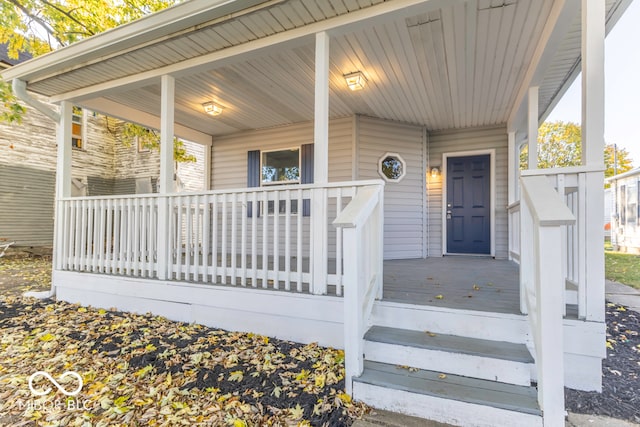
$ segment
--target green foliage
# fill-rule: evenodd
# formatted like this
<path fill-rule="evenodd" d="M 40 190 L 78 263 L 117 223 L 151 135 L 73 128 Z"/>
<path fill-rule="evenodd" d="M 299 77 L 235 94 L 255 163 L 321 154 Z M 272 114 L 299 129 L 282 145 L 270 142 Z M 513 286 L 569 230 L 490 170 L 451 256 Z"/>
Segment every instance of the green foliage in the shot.
<path fill-rule="evenodd" d="M 7 0 L 0 2 L 0 43 L 8 43 L 9 56 L 16 59 L 19 52 L 27 52 L 35 56 L 69 45 L 81 39 L 86 38 L 160 10 L 179 2 L 179 0 Z"/>
<path fill-rule="evenodd" d="M 582 147 L 581 126 L 572 122 L 555 121 L 557 122 L 545 122 L 540 126 L 538 136 L 538 168 L 548 168 L 577 166 L 581 164 Z M 626 149 L 617 147 L 618 174 L 630 170 L 633 166 L 633 162 Z M 607 144 L 604 151 L 605 177 L 614 176 L 614 144 Z M 528 149 L 526 145 L 520 155 L 520 169 L 526 169 L 528 162 Z"/>
<path fill-rule="evenodd" d="M 21 124 L 22 118 L 26 111 L 26 108 L 19 103 L 12 91 L 10 84 L 1 80 L 0 81 L 0 102 L 3 108 L 0 111 L 0 121 L 11 123 L 15 122 Z"/>
<path fill-rule="evenodd" d="M 142 148 L 160 151 L 160 133 L 154 130 L 129 122 L 116 123 L 115 120 L 105 116 L 106 128 L 117 141 L 128 147 L 138 143 Z M 196 157 L 188 153 L 182 140 L 174 138 L 174 161 L 181 163 L 190 162 L 196 162 Z"/>

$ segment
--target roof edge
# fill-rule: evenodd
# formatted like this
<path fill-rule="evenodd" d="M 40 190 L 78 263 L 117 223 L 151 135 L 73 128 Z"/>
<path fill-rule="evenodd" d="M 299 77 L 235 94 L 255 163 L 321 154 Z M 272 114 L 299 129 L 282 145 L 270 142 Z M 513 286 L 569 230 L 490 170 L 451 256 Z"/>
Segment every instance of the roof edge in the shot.
<path fill-rule="evenodd" d="M 52 74 L 51 68 L 56 69 L 55 73 L 66 72 L 65 67 L 76 68 L 93 59 L 98 59 L 128 47 L 132 48 L 185 30 L 206 22 L 226 17 L 231 18 L 237 13 L 263 3 L 269 2 L 269 0 L 190 0 L 114 28 L 12 67 L 1 74 L 5 80 L 19 79 L 28 82 L 45 74 Z"/>

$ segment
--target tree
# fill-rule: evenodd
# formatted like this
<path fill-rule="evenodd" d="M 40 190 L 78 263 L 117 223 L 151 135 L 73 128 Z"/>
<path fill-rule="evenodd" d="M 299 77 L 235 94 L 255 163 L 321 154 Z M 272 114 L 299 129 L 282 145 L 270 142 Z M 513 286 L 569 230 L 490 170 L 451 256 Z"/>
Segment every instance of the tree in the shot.
<path fill-rule="evenodd" d="M 8 53 L 11 58 L 17 58 L 21 51 L 37 56 L 65 46 L 160 10 L 177 3 L 182 0 L 1 0 L 0 5 L 0 43 L 7 43 Z M 0 103 L 3 107 L 0 113 L 0 121 L 20 123 L 26 110 L 12 92 L 10 82 L 0 81 Z M 159 134 L 141 126 L 132 124 L 126 124 L 113 132 L 117 140 L 129 145 L 135 140 L 142 138 L 146 147 L 158 149 L 159 145 Z M 181 143 L 175 143 L 174 148 L 174 157 L 176 161 L 196 161 L 193 156 L 187 155 Z M 105 118 L 108 126 L 110 118 Z"/>
<path fill-rule="evenodd" d="M 581 126 L 572 122 L 554 121 L 556 122 L 545 122 L 540 126 L 538 136 L 538 168 L 547 168 L 577 166 L 581 164 L 582 148 Z M 617 147 L 617 172 L 621 173 L 630 170 L 633 166 L 633 162 L 627 150 Z M 604 153 L 605 171 L 605 177 L 614 176 L 614 144 L 606 144 Z M 526 145 L 520 154 L 520 169 L 526 169 L 528 162 L 528 149 Z"/>

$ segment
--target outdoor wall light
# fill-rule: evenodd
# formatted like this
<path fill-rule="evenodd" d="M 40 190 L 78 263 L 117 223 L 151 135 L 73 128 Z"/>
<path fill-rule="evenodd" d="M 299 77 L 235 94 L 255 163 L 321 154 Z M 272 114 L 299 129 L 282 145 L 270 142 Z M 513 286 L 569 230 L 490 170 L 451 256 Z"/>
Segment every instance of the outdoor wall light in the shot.
<path fill-rule="evenodd" d="M 438 167 L 434 167 L 430 169 L 431 177 L 435 179 L 436 178 L 440 175 L 440 169 Z"/>
<path fill-rule="evenodd" d="M 212 115 L 212 116 L 216 116 L 221 114 L 223 110 L 223 107 L 213 102 L 207 102 L 202 104 L 205 113 Z"/>
<path fill-rule="evenodd" d="M 344 77 L 349 88 L 353 91 L 362 90 L 365 86 L 367 80 L 363 73 L 359 71 L 344 75 Z"/>

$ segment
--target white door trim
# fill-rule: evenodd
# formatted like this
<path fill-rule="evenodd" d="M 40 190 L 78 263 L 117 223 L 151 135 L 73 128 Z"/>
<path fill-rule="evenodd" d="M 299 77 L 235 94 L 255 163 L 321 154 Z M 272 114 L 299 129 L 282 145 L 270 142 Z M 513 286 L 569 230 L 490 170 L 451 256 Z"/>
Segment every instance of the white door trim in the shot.
<path fill-rule="evenodd" d="M 445 255 L 449 254 L 447 251 L 447 221 L 446 217 L 447 203 L 447 160 L 451 157 L 462 157 L 480 155 L 490 155 L 490 255 L 495 258 L 495 196 L 496 192 L 495 188 L 496 184 L 495 179 L 495 149 L 484 149 L 477 150 L 450 152 L 443 153 L 441 176 L 442 174 L 442 213 L 442 253 Z"/>

